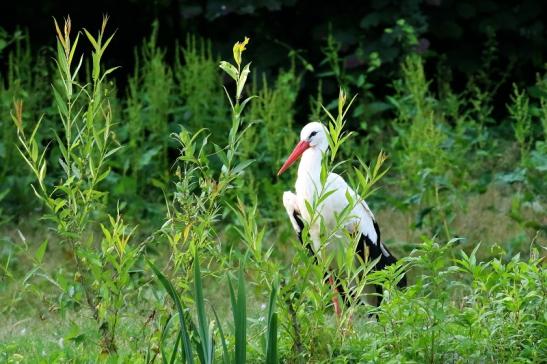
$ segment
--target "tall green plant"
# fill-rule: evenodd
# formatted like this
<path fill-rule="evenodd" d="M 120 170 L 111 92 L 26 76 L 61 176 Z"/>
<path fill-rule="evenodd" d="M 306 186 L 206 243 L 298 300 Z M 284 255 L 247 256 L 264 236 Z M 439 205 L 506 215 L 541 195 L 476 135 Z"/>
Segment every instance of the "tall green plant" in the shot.
<path fill-rule="evenodd" d="M 449 194 L 455 199 L 449 199 L 443 191 L 455 192 L 455 176 L 464 173 L 467 163 L 459 164 L 458 161 L 465 162 L 463 155 L 467 149 L 455 143 L 448 143 L 453 132 L 444 119 L 444 115 L 439 111 L 438 102 L 429 91 L 429 82 L 426 77 L 422 59 L 417 54 L 406 58 L 402 66 L 402 78 L 394 83 L 398 95 L 390 98 L 391 103 L 395 106 L 398 112 L 398 120 L 394 125 L 397 135 L 393 142 L 395 160 L 400 176 L 397 180 L 397 184 L 407 196 L 403 205 L 399 204 L 401 208 L 417 209 L 415 227 L 428 226 L 434 234 L 442 232 L 449 238 L 451 234 L 449 226 L 454 206 L 457 201 L 455 193 Z"/>
<path fill-rule="evenodd" d="M 320 81 L 325 78 L 335 78 L 338 85 L 346 90 L 351 90 L 359 95 L 357 104 L 352 111 L 352 116 L 357 118 L 365 114 L 371 115 L 389 106 L 375 100 L 373 93 L 374 84 L 370 80 L 372 74 L 382 66 L 382 59 L 377 51 L 365 52 L 361 49 L 359 53 L 352 56 L 357 58 L 351 61 L 356 62 L 363 63 L 363 67 L 356 68 L 360 72 L 351 72 L 347 66 L 348 59 L 342 55 L 343 44 L 334 36 L 332 29 L 329 29 L 329 33 L 326 39 L 326 44 L 321 48 L 324 58 L 320 65 L 326 65 L 328 69 L 317 74 Z M 402 20 L 401 26 L 406 26 L 405 31 L 415 37 L 412 27 Z M 336 107 L 336 100 L 326 106 L 330 110 Z M 365 123 L 361 123 L 361 127 L 368 127 Z M 321 100 L 317 100 L 316 106 L 320 105 Z"/>
<path fill-rule="evenodd" d="M 75 281 L 80 284 L 84 295 L 83 299 L 101 329 L 103 351 L 116 352 L 115 331 L 119 311 L 123 305 L 123 292 L 128 281 L 128 272 L 135 261 L 138 251 L 126 245 L 129 235 L 125 235 L 125 227 L 120 219 L 111 220 L 111 231 L 103 226 L 104 239 L 101 253 L 97 253 L 93 230 L 104 217 L 104 199 L 107 194 L 99 189 L 99 185 L 109 174 L 108 161 L 119 148 L 112 142 L 112 113 L 105 86 L 107 77 L 116 68 L 104 69 L 102 57 L 113 37 L 105 35 L 107 20 L 106 16 L 96 38 L 84 29 L 85 35 L 92 46 L 90 83 L 80 84 L 79 75 L 85 57 L 76 58 L 76 52 L 81 33 L 72 40 L 70 18 L 66 19 L 62 30 L 55 21 L 57 36 L 57 77 L 52 89 L 62 128 L 51 142 L 60 152 L 59 163 L 63 173 L 61 180 L 52 187 L 46 182 L 49 163 L 46 157 L 48 150 L 40 145 L 37 134 L 43 118 L 41 118 L 28 136 L 23 118 L 23 105 L 21 101 L 16 102 L 12 115 L 19 141 L 19 151 L 36 178 L 37 184 L 32 187 L 37 198 L 45 204 L 49 212 L 45 218 L 56 223 L 56 231 L 73 256 L 76 269 Z"/>
<path fill-rule="evenodd" d="M 236 81 L 235 97 L 231 97 L 227 89 L 226 94 L 231 106 L 231 118 L 227 140 L 227 144 L 223 146 L 213 143 L 214 152 L 210 150 L 209 136 L 205 128 L 194 132 L 182 127 L 181 132 L 172 135 L 181 148 L 176 174 L 177 178 L 173 204 L 169 207 L 167 223 L 161 228 L 172 248 L 175 269 L 186 268 L 196 250 L 208 249 L 213 252 L 213 241 L 215 234 L 214 223 L 220 216 L 227 195 L 243 172 L 252 163 L 251 159 L 240 161 L 238 155 L 243 136 L 249 125 L 244 125 L 243 111 L 253 96 L 246 98 L 241 101 L 244 87 L 250 72 L 250 63 L 241 69 L 241 55 L 248 41 L 247 37 L 244 43 L 237 43 L 234 47 L 234 57 L 237 67 L 225 61 L 220 62 L 220 67 Z"/>
<path fill-rule="evenodd" d="M 511 171 L 498 175 L 500 181 L 515 183 L 517 193 L 513 197 L 510 216 L 522 226 L 526 228 L 530 228 L 537 233 L 547 231 L 547 227 L 542 221 L 541 212 L 536 208 L 531 210 L 529 205 L 543 204 L 544 198 L 542 192 L 545 188 L 545 180 L 544 176 L 546 168 L 547 152 L 547 144 L 545 140 L 545 132 L 542 139 L 536 131 L 540 123 L 545 127 L 545 117 L 547 113 L 545 90 L 547 90 L 544 79 L 538 77 L 535 87 L 537 99 L 531 99 L 527 91 L 518 89 L 516 85 L 508 109 L 513 122 L 512 126 L 516 143 L 519 149 L 519 165 Z"/>
<path fill-rule="evenodd" d="M 515 137 L 519 148 L 521 160 L 526 160 L 532 144 L 531 133 L 532 135 L 532 119 L 529 108 L 529 99 L 525 90 L 519 90 L 515 84 L 514 86 L 514 91 L 511 99 L 512 103 L 508 107 L 511 116 L 514 121 L 513 128 Z"/>

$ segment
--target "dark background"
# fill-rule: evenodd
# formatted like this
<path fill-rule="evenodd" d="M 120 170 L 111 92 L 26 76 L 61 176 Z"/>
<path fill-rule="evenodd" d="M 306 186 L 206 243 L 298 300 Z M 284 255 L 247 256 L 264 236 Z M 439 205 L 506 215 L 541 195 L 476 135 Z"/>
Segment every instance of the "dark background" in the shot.
<path fill-rule="evenodd" d="M 463 90 L 468 78 L 481 70 L 487 39 L 493 40 L 497 50 L 495 61 L 488 67 L 489 77 L 508 77 L 497 93 L 495 111 L 505 113 L 505 103 L 512 83 L 528 86 L 533 83 L 537 72 L 543 72 L 547 47 L 546 32 L 544 21 L 546 5 L 540 1 L 457 1 L 453 0 L 399 1 L 380 0 L 370 1 L 336 1 L 322 2 L 305 0 L 211 1 L 160 0 L 154 1 L 137 0 L 115 1 L 98 0 L 88 1 L 19 0 L 15 1 L 2 1 L 0 7 L 0 27 L 11 33 L 18 29 L 28 30 L 32 44 L 35 49 L 54 45 L 53 16 L 59 20 L 70 13 L 74 29 L 86 28 L 94 31 L 99 27 L 103 13 L 110 16 L 109 26 L 118 31 L 106 58 L 113 65 L 122 65 L 122 71 L 117 73 L 119 82 L 124 83 L 124 72 L 131 72 L 134 61 L 134 50 L 150 32 L 153 19 L 160 20 L 159 41 L 170 53 L 176 40 L 184 41 L 186 33 L 193 33 L 212 40 L 214 51 L 227 58 L 230 54 L 232 44 L 246 35 L 252 38 L 247 57 L 254 60 L 254 67 L 271 74 L 276 68 L 289 66 L 289 49 L 301 50 L 301 55 L 318 71 L 325 70 L 323 48 L 330 30 L 342 46 L 341 53 L 347 73 L 356 77 L 367 67 L 367 56 L 373 51 L 378 51 L 383 65 L 372 76 L 374 98 L 380 99 L 391 92 L 390 81 L 398 71 L 400 59 L 406 52 L 417 51 L 425 55 L 429 74 L 437 71 L 439 62 L 448 67 L 453 86 L 456 90 Z M 419 45 L 410 49 L 400 38 L 396 26 L 397 19 L 403 19 L 414 28 L 419 40 Z M 310 82 L 311 74 L 304 78 L 302 97 L 315 93 L 317 85 Z M 335 94 L 337 87 L 336 79 L 325 83 L 325 94 Z M 385 28 L 395 28 L 395 33 L 387 34 Z"/>

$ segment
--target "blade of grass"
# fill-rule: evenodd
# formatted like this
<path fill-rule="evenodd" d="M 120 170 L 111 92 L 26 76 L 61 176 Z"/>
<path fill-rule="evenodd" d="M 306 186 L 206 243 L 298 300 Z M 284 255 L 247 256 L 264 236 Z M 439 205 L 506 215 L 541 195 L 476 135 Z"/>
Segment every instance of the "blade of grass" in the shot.
<path fill-rule="evenodd" d="M 201 276 L 198 253 L 196 252 L 194 263 L 194 274 L 195 296 L 195 303 L 197 307 L 198 325 L 198 333 L 200 337 L 202 354 L 206 364 L 211 364 L 213 360 L 213 347 L 211 338 L 209 336 L 209 327 L 205 309 L 205 305 L 203 295 Z"/>
<path fill-rule="evenodd" d="M 228 351 L 226 342 L 225 338 L 220 321 L 217 314 L 215 308 L 214 310 L 214 306 L 212 309 L 217 323 L 221 340 L 222 350 L 222 355 L 223 363 L 226 364 L 230 364 L 229 352 Z"/>
<path fill-rule="evenodd" d="M 180 332 L 184 350 L 184 356 L 181 352 L 182 361 L 190 364 L 194 364 L 192 350 L 188 333 L 184 320 L 183 309 L 179 297 L 171 283 L 155 266 L 151 261 L 147 260 L 148 265 L 149 265 L 164 287 L 175 303 L 178 312 L 180 325 Z"/>
<path fill-rule="evenodd" d="M 269 304 L 268 315 L 267 343 L 266 350 L 266 364 L 275 364 L 278 362 L 277 355 L 277 314 L 275 310 L 277 291 L 277 283 L 273 283 Z"/>
<path fill-rule="evenodd" d="M 163 327 L 160 339 L 160 350 L 163 364 L 167 364 L 167 356 L 165 352 L 163 343 L 169 326 L 174 316 L 170 315 L 167 320 Z"/>
<path fill-rule="evenodd" d="M 234 362 L 240 364 L 244 364 L 246 361 L 246 310 L 245 289 L 245 285 L 243 269 L 243 263 L 241 263 L 238 278 L 238 293 L 236 298 L 235 292 L 232 283 L 230 279 L 228 280 L 230 292 L 230 296 L 235 329 L 235 355 Z"/>
<path fill-rule="evenodd" d="M 176 359 L 176 355 L 178 350 L 179 343 L 181 342 L 182 336 L 181 334 L 182 330 L 179 330 L 177 336 L 172 352 L 170 356 L 170 360 L 169 362 L 170 364 L 174 364 Z"/>
<path fill-rule="evenodd" d="M 239 344 L 240 345 L 236 345 L 237 363 L 246 363 L 246 343 L 247 345 L 246 336 L 246 293 L 243 263 L 240 267 L 238 283 L 238 314 L 239 330 L 235 333 L 239 339 Z"/>
<path fill-rule="evenodd" d="M 188 324 L 188 332 L 197 334 L 192 334 L 191 339 L 197 353 L 199 363 L 205 364 L 205 358 L 203 354 L 204 350 L 203 347 L 203 343 L 200 337 L 198 327 L 192 318 L 188 311 L 186 317 L 186 321 Z"/>

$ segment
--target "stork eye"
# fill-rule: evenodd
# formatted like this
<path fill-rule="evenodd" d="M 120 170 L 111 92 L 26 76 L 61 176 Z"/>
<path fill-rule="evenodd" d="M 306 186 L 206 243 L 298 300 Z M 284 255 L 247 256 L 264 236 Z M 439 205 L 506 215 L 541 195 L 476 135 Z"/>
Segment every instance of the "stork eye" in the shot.
<path fill-rule="evenodd" d="M 318 133 L 317 131 L 313 131 L 309 136 L 309 140 L 310 139 Z"/>

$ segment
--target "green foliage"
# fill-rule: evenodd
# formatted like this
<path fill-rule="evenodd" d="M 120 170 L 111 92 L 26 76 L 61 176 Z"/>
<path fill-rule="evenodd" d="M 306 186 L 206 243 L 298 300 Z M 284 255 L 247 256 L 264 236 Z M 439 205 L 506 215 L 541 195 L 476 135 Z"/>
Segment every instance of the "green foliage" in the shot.
<path fill-rule="evenodd" d="M 52 89 L 62 128 L 49 143 L 54 143 L 60 152 L 59 163 L 63 172 L 63 178 L 52 189 L 46 182 L 48 170 L 47 148 L 42 148 L 36 136 L 43 118 L 38 121 L 29 137 L 25 131 L 26 124 L 23 119 L 23 101 L 15 101 L 12 116 L 19 141 L 18 150 L 37 180 L 37 186 L 32 186 L 36 197 L 46 205 L 49 211 L 45 218 L 54 222 L 61 243 L 67 244 L 77 269 L 74 280 L 81 284 L 84 297 L 74 297 L 78 301 L 85 302 L 93 312 L 93 316 L 101 325 L 102 337 L 101 346 L 108 352 L 116 352 L 115 333 L 119 310 L 123 308 L 124 291 L 129 281 L 128 274 L 139 252 L 127 245 L 130 234 L 125 234 L 126 229 L 119 217 L 115 220 L 110 216 L 111 231 L 101 224 L 104 237 L 101 245 L 103 254 L 96 253 L 92 230 L 102 217 L 104 193 L 97 186 L 110 174 L 105 162 L 121 147 L 112 147 L 112 115 L 109 101 L 104 89 L 105 77 L 116 69 L 104 69 L 100 59 L 113 37 L 104 38 L 107 20 L 105 17 L 97 38 L 84 29 L 85 34 L 93 48 L 92 56 L 91 83 L 79 84 L 78 77 L 84 58 L 75 58 L 80 32 L 73 41 L 70 36 L 71 30 L 71 20 L 66 18 L 62 32 L 56 21 L 57 41 L 57 79 Z M 91 272 L 92 279 L 87 275 Z"/>
<path fill-rule="evenodd" d="M 341 51 L 342 45 L 334 36 L 331 29 L 327 38 L 326 43 L 322 50 L 325 57 L 321 64 L 328 66 L 326 71 L 318 73 L 318 77 L 323 78 L 334 78 L 341 87 L 347 90 L 350 89 L 360 94 L 359 103 L 352 112 L 353 118 L 358 118 L 365 114 L 371 115 L 384 109 L 386 105 L 374 99 L 373 90 L 374 84 L 370 82 L 369 78 L 381 67 L 382 61 L 378 52 L 374 51 L 367 54 L 361 49 L 358 58 L 362 60 L 367 66 L 361 74 L 357 75 L 350 72 L 345 65 L 346 61 L 341 55 Z M 334 102 L 326 106 L 329 109 L 336 107 Z M 321 100 L 317 99 L 317 106 L 321 105 Z M 366 123 L 361 126 L 367 128 Z"/>
<path fill-rule="evenodd" d="M 542 354 L 542 312 L 546 305 L 543 287 L 546 277 L 535 249 L 529 261 L 522 261 L 518 255 L 506 262 L 497 257 L 483 263 L 476 258 L 478 246 L 468 255 L 460 250 L 457 258 L 452 258 L 454 241 L 444 246 L 427 239 L 408 261 L 420 272 L 414 285 L 402 294 L 394 290 L 382 307 L 378 329 L 385 333 L 376 337 L 374 347 L 378 349 L 375 353 L 380 360 L 389 358 L 404 362 L 412 361 L 443 362 L 465 358 L 472 361 L 505 362 L 516 360 L 527 362 L 537 362 Z"/>
<path fill-rule="evenodd" d="M 448 239 L 453 235 L 449 226 L 454 216 L 454 211 L 462 196 L 470 187 L 465 178 L 472 172 L 476 164 L 470 163 L 469 158 L 480 144 L 476 139 L 481 137 L 477 129 L 481 125 L 467 119 L 467 114 L 460 114 L 459 105 L 461 96 L 451 94 L 451 90 L 444 90 L 451 97 L 443 103 L 436 99 L 430 90 L 430 83 L 426 78 L 422 59 L 418 55 L 408 56 L 402 66 L 402 78 L 394 83 L 397 94 L 389 99 L 398 112 L 398 120 L 394 126 L 397 136 L 393 141 L 392 147 L 395 151 L 394 156 L 400 177 L 396 183 L 408 194 L 401 208 L 413 208 L 416 212 L 415 227 L 420 228 L 426 224 L 433 234 L 444 233 Z M 455 121 L 455 127 L 447 121 L 451 119 Z"/>
<path fill-rule="evenodd" d="M 267 319 L 268 325 L 266 339 L 266 353 L 265 364 L 274 364 L 278 363 L 277 335 L 278 329 L 278 315 L 276 311 L 276 305 L 277 291 L 278 289 L 277 284 L 274 283 L 271 290 L 269 303 L 268 308 L 268 314 Z"/>
<path fill-rule="evenodd" d="M 209 136 L 206 129 L 202 129 L 192 132 L 184 128 L 177 134 L 172 135 L 181 148 L 181 153 L 177 160 L 181 163 L 177 167 L 175 189 L 173 201 L 168 208 L 168 218 L 161 230 L 168 240 L 171 247 L 171 253 L 174 259 L 174 269 L 185 268 L 197 250 L 208 249 L 213 253 L 213 245 L 212 240 L 215 236 L 214 224 L 220 216 L 224 201 L 228 198 L 227 194 L 232 189 L 235 182 L 252 162 L 251 160 L 239 161 L 237 156 L 244 134 L 248 127 L 244 125 L 243 112 L 246 106 L 253 97 L 247 98 L 240 103 L 241 94 L 237 90 L 242 89 L 246 81 L 250 68 L 248 63 L 241 71 L 240 64 L 236 67 L 224 61 L 219 64 L 222 69 L 230 69 L 236 81 L 236 94 L 234 103 L 226 88 L 226 94 L 230 103 L 232 116 L 226 145 L 222 146 L 212 143 L 213 151 L 209 142 Z M 238 59 L 241 63 L 241 52 Z M 213 165 L 215 158 L 217 163 Z"/>
<path fill-rule="evenodd" d="M 50 96 L 48 91 L 49 85 L 47 81 L 49 71 L 49 67 L 45 62 L 45 57 L 33 55 L 30 46 L 29 37 L 19 31 L 4 45 L 6 46 L 13 42 L 13 49 L 7 53 L 7 70 L 5 76 L 0 74 L 0 180 L 2 180 L 2 187 L 0 187 L 0 196 L 7 208 L 5 212 L 0 211 L 0 222 L 10 219 L 10 215 L 26 214 L 34 205 L 31 197 L 27 192 L 26 187 L 33 179 L 25 168 L 16 168 L 24 162 L 13 143 L 17 138 L 17 133 L 11 121 L 10 112 L 15 100 L 21 100 L 25 105 L 24 111 L 25 127 L 32 128 L 44 110 L 49 108 Z M 37 133 L 36 137 L 40 142 L 44 138 L 43 134 L 50 134 L 49 130 Z"/>
<path fill-rule="evenodd" d="M 218 60 L 213 56 L 211 43 L 195 36 L 188 35 L 185 46 L 177 49 L 175 60 L 174 71 L 177 84 L 177 91 L 181 99 L 181 107 L 179 112 L 183 115 L 183 124 L 190 130 L 198 130 L 206 124 L 209 129 L 219 132 L 215 136 L 215 142 L 220 143 L 226 142 L 221 131 L 227 131 L 224 121 L 227 115 L 225 110 L 223 90 L 219 86 L 221 80 L 218 73 Z"/>
<path fill-rule="evenodd" d="M 421 211 L 432 211 L 435 207 L 440 208 L 435 199 L 437 191 L 448 182 L 445 178 L 445 172 L 450 163 L 450 152 L 444 147 L 447 136 L 443 129 L 443 123 L 436 111 L 436 102 L 429 93 L 429 83 L 426 79 L 422 60 L 419 56 L 415 55 L 407 58 L 402 66 L 403 79 L 396 82 L 395 87 L 397 94 L 396 98 L 391 99 L 399 113 L 398 122 L 395 127 L 399 137 L 393 141 L 401 145 L 395 145 L 397 164 L 402 177 L 403 191 L 412 191 L 407 203 L 417 204 Z M 435 232 L 439 230 L 438 221 L 432 221 L 432 227 Z M 416 226 L 421 226 L 424 215 L 417 219 Z"/>
<path fill-rule="evenodd" d="M 164 189 L 168 176 L 168 139 L 163 136 L 170 134 L 169 117 L 173 110 L 172 106 L 175 88 L 172 70 L 165 62 L 165 51 L 157 47 L 158 23 L 154 22 L 152 29 L 152 34 L 143 44 L 140 51 L 136 51 L 136 65 L 134 75 L 128 80 L 127 103 L 124 115 L 127 121 L 122 130 L 124 138 L 120 141 L 128 146 L 120 155 L 119 163 L 122 173 L 117 182 L 122 184 L 122 188 L 118 190 L 120 195 L 125 197 L 137 194 L 146 197 L 150 185 Z"/>
<path fill-rule="evenodd" d="M 244 261 L 240 266 L 237 281 L 237 294 L 234 289 L 230 278 L 228 278 L 231 306 L 234 324 L 234 345 L 233 349 L 234 355 L 233 360 L 229 359 L 229 351 L 222 326 L 217 314 L 213 309 L 216 321 L 216 330 L 212 322 L 207 319 L 199 260 L 199 256 L 195 255 L 194 266 L 194 285 L 195 305 L 197 313 L 197 326 L 192 320 L 187 324 L 188 315 L 185 315 L 180 296 L 169 280 L 149 261 L 149 265 L 175 304 L 180 325 L 179 329 L 175 331 L 175 339 L 172 352 L 170 356 L 165 355 L 163 345 L 166 338 L 164 334 L 168 329 L 171 318 L 167 320 L 162 333 L 162 362 L 172 362 L 180 344 L 183 349 L 182 354 L 182 362 L 191 363 L 195 362 L 193 352 L 197 352 L 200 363 L 205 364 L 215 363 L 214 337 L 217 332 L 220 337 L 222 346 L 222 363 L 246 363 L 247 351 L 247 324 L 246 295 L 244 269 Z M 277 363 L 277 315 L 275 308 L 277 289 L 274 285 L 270 294 L 270 302 L 268 311 L 267 346 L 265 356 L 267 363 Z M 192 344 L 191 338 L 196 330 L 199 339 Z"/>
<path fill-rule="evenodd" d="M 0 318 L 5 324 L 0 331 L 0 360 L 8 362 L 135 362 L 139 363 L 348 362 L 542 362 L 545 351 L 545 275 L 544 270 L 547 98 L 545 74 L 531 88 L 515 87 L 507 120 L 495 122 L 492 106 L 501 81 L 486 69 L 497 64 L 496 35 L 492 33 L 483 56 L 487 66 L 467 81 L 466 89 L 457 94 L 451 87 L 450 69 L 440 67 L 435 77 L 427 74 L 423 58 L 415 53 L 405 58 L 388 100 L 377 100 L 373 94 L 377 72 L 398 57 L 366 50 L 360 77 L 348 70 L 336 28 L 327 39 L 322 65 L 304 64 L 307 72 L 323 66 L 327 71 L 307 75 L 297 70 L 295 59 L 302 61 L 299 51 L 290 51 L 290 68 L 251 81 L 251 67 L 244 57 L 248 38 L 232 47 L 233 62 L 219 61 L 210 42 L 190 35 L 183 47 L 176 46 L 172 67 L 166 50 L 158 46 L 158 25 L 135 54 L 136 66 L 123 95 L 119 95 L 104 64 L 111 38 L 105 34 L 106 19 L 96 37 L 84 30 L 72 38 L 69 19 L 58 28 L 54 68 L 29 50 L 27 38 L 14 41 L 1 53 L 10 59 L 0 87 L 0 179 L 0 205 L 6 222 L 14 211 L 21 225 L 5 224 L 0 233 Z M 295 237 L 281 205 L 281 195 L 289 183 L 273 174 L 295 141 L 296 119 L 303 112 L 301 87 L 314 77 L 319 81 L 317 96 L 310 103 L 311 120 L 322 120 L 329 131 L 329 147 L 321 172 L 322 187 L 307 212 L 318 222 L 320 205 L 332 192 L 326 182 L 329 171 L 341 174 L 358 194 L 346 193 L 348 206 L 337 217 L 333 230 L 304 226 L 303 243 L 311 243 L 309 235 L 319 236 L 321 244 L 317 261 Z M 376 213 L 384 241 L 401 261 L 380 272 L 373 272 L 375 261 L 354 255 L 359 239 L 343 229 L 364 197 Z M 381 1 L 362 26 L 368 30 L 380 25 L 389 48 L 414 48 L 421 31 L 419 18 L 375 19 L 376 13 L 392 9 Z M 335 277 L 340 288 L 350 294 L 338 317 L 332 304 L 340 296 L 326 277 Z M 367 291 L 371 283 L 383 287 L 383 303 L 378 309 L 366 303 L 378 294 Z M 323 93 L 332 81 L 342 84 L 337 99 L 326 102 Z M 92 45 L 89 58 L 80 55 L 80 35 Z M 45 209 L 26 216 L 35 196 Z M 405 272 L 411 283 L 404 291 L 395 287 Z M 394 110 L 396 119 L 387 118 L 377 110 Z M 25 185 L 33 181 L 34 196 Z M 360 91 L 350 99 L 345 92 Z M 253 64 L 262 64 L 261 52 Z"/>
<path fill-rule="evenodd" d="M 81 254 L 85 260 L 93 278 L 93 285 L 99 286 L 98 292 L 100 299 L 97 310 L 99 322 L 106 322 L 109 337 L 103 336 L 103 340 L 108 340 L 102 345 L 115 345 L 116 335 L 116 330 L 120 320 L 120 315 L 125 308 L 125 303 L 129 295 L 129 289 L 133 284 L 130 274 L 134 268 L 141 252 L 142 246 L 135 246 L 129 242 L 136 228 L 130 230 L 124 223 L 118 211 L 116 219 L 109 215 L 110 226 L 100 225 L 104 236 L 101 242 L 101 250 L 100 254 L 90 251 L 82 251 Z"/>
<path fill-rule="evenodd" d="M 175 341 L 175 345 L 171 355 L 171 362 L 176 354 L 177 354 L 179 341 L 181 341 L 184 352 L 181 352 L 183 362 L 193 363 L 192 347 L 190 343 L 190 340 L 186 326 L 184 316 L 182 305 L 178 295 L 174 287 L 167 279 L 152 263 L 148 262 L 149 265 L 154 272 L 161 283 L 167 291 L 169 295 L 173 300 L 176 306 L 180 327 Z M 169 322 L 168 320 L 165 327 L 166 327 Z"/>
<path fill-rule="evenodd" d="M 546 187 L 545 178 L 547 155 L 545 132 L 542 139 L 537 132 L 540 123 L 545 131 L 546 104 L 545 93 L 545 80 L 539 77 L 535 86 L 536 92 L 539 92 L 539 100 L 531 100 L 528 94 L 524 91 L 520 91 L 514 85 L 514 94 L 508 109 L 514 122 L 512 126 L 516 142 L 519 149 L 519 166 L 505 173 L 501 173 L 497 176 L 502 181 L 518 185 L 518 191 L 513 197 L 510 216 L 522 226 L 536 230 L 547 231 L 547 227 L 541 216 L 544 212 L 542 207 L 545 202 L 545 198 L 542 192 Z"/>
<path fill-rule="evenodd" d="M 531 145 L 531 116 L 529 110 L 529 100 L 525 92 L 520 90 L 514 84 L 514 94 L 512 97 L 512 105 L 508 107 L 510 114 L 514 121 L 513 130 L 514 128 L 515 137 L 519 147 L 522 160 L 526 158 Z"/>
<path fill-rule="evenodd" d="M 238 279 L 237 297 L 230 279 L 229 281 L 230 297 L 233 318 L 234 320 L 235 339 L 234 362 L 237 363 L 246 363 L 247 348 L 246 350 L 247 342 L 246 328 L 247 326 L 246 301 L 245 284 L 242 267 L 240 269 Z"/>

